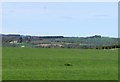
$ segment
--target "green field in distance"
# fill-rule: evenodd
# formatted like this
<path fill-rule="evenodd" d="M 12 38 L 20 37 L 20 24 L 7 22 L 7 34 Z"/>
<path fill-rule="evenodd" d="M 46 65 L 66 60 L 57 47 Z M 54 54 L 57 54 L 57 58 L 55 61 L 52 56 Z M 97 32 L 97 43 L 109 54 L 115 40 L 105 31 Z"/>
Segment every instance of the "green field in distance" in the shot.
<path fill-rule="evenodd" d="M 105 50 L 87 49 L 71 49 L 61 48 L 63 49 L 57 48 L 4 48 L 3 47 L 2 52 L 3 61 L 2 59 L 3 72 L 2 70 L 3 75 L 2 79 L 5 80 L 118 80 L 118 50 Z M 70 64 L 70 66 L 65 65 L 67 64 Z"/>

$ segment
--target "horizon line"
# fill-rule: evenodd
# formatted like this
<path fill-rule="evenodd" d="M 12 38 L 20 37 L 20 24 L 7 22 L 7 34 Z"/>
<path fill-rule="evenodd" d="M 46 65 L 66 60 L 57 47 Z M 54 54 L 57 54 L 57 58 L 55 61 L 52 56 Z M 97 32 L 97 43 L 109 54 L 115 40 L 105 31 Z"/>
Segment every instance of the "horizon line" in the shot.
<path fill-rule="evenodd" d="M 87 37 L 96 36 L 97 35 L 98 36 L 105 37 L 118 38 L 120 37 L 118 36 L 111 36 L 99 34 L 94 34 L 90 35 L 92 34 L 85 36 L 81 36 L 69 35 L 40 35 L 28 34 L 15 33 L 0 33 L 0 34 L 7 35 L 17 35 L 30 36 L 57 36 L 70 37 Z"/>

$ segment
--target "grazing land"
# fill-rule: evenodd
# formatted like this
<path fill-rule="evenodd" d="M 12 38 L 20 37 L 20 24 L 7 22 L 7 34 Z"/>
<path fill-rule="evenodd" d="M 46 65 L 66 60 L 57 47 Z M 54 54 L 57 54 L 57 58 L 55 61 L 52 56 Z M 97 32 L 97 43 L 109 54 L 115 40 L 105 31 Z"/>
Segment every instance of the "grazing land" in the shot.
<path fill-rule="evenodd" d="M 4 47 L 3 50 L 3 59 L 2 63 L 3 69 L 3 80 L 118 80 L 118 50 L 112 49 L 111 51 L 110 49 L 106 50 L 86 49 L 75 49 L 57 48 L 13 48 L 9 47 L 9 48 Z"/>

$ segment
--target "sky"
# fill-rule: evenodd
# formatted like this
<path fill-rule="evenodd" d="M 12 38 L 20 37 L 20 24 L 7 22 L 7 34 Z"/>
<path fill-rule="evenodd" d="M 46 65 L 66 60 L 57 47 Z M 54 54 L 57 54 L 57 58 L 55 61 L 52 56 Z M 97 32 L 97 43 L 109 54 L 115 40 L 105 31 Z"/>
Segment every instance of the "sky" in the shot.
<path fill-rule="evenodd" d="M 99 35 L 113 37 L 118 37 L 118 3 L 116 2 L 18 2 L 7 2 L 2 4 L 2 33 L 8 34 L 12 33 L 16 34 L 29 35 L 39 35 L 43 36 L 47 35 L 67 36 L 78 37 L 95 35 Z"/>

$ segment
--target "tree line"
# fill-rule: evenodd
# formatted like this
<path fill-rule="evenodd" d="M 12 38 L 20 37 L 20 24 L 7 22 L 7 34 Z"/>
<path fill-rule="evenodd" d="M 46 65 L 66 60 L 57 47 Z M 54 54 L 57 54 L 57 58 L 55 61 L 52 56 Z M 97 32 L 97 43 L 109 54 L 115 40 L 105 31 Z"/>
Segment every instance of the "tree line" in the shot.
<path fill-rule="evenodd" d="M 117 45 L 105 46 L 96 47 L 96 49 L 111 49 L 120 48 L 120 45 L 119 44 Z"/>

